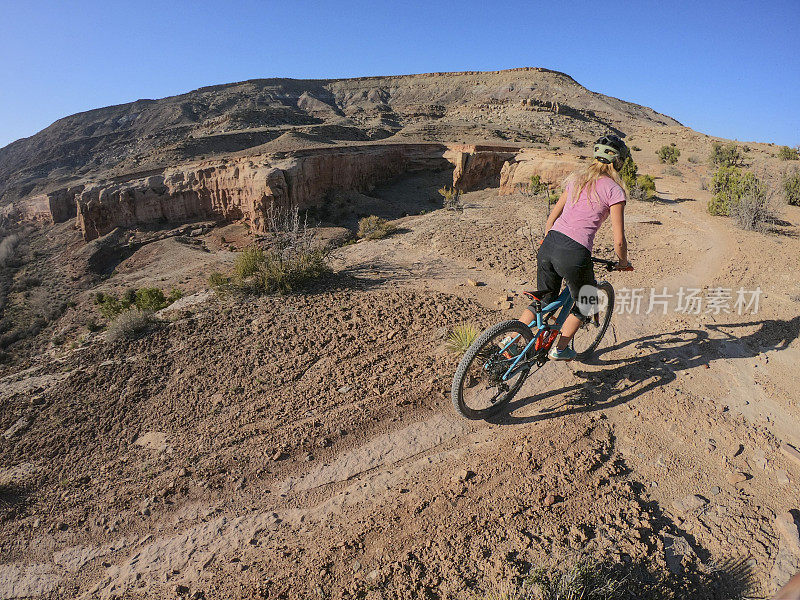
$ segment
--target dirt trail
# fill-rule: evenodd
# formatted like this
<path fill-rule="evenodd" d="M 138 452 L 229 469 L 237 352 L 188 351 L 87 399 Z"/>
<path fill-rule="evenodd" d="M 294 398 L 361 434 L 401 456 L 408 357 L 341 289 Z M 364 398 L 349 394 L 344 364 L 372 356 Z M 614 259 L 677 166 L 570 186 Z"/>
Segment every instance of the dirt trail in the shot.
<path fill-rule="evenodd" d="M 798 323 L 780 295 L 780 272 L 760 280 L 767 293 L 764 316 L 664 313 L 618 314 L 595 359 L 588 364 L 550 364 L 530 377 L 506 413 L 489 423 L 458 420 L 446 396 L 455 360 L 442 349 L 444 326 L 471 320 L 483 326 L 517 315 L 526 304 L 521 294 L 536 278 L 530 238 L 541 225 L 541 210 L 520 198 L 499 199 L 489 190 L 467 195 L 464 213 L 437 212 L 401 219 L 399 235 L 344 247 L 333 257 L 338 276 L 353 288 L 325 290 L 314 296 L 202 312 L 130 351 L 159 357 L 164 367 L 150 373 L 147 361 L 114 355 L 114 377 L 96 375 L 102 368 L 75 355 L 56 371 L 37 371 L 20 386 L 35 386 L 47 400 L 42 412 L 61 405 L 56 386 L 93 395 L 98 381 L 141 403 L 141 412 L 112 427 L 118 438 L 132 441 L 118 454 L 103 455 L 108 478 L 92 466 L 92 453 L 78 459 L 87 471 L 79 493 L 116 496 L 102 481 L 126 481 L 133 491 L 108 500 L 104 513 L 81 516 L 87 533 L 63 532 L 55 520 L 36 550 L 20 538 L 12 548 L 14 559 L 0 564 L 0 597 L 167 597 L 191 593 L 238 598 L 459 597 L 521 575 L 529 566 L 582 552 L 649 565 L 681 577 L 689 597 L 702 598 L 715 585 L 746 585 L 727 564 L 744 565 L 753 593 L 768 593 L 799 560 L 773 526 L 776 516 L 796 507 L 800 467 L 779 451 L 781 442 L 797 443 L 798 408 L 792 397 Z M 631 204 L 628 211 L 634 272 L 609 274 L 616 289 L 734 286 L 755 284 L 758 261 L 741 244 L 743 234 L 704 214 L 694 202 L 667 200 L 691 195 L 679 181 L 665 181 L 663 204 Z M 268 363 L 288 337 L 305 340 L 296 362 Z M 75 505 L 99 502 L 66 489 L 52 504 L 66 503 L 64 522 L 70 526 Z M 164 431 L 164 446 L 152 452 L 131 443 L 144 431 Z M 86 414 L 105 423 L 104 411 L 117 411 L 111 400 Z M 375 350 L 368 358 L 354 349 L 365 334 Z M 597 253 L 610 255 L 608 229 L 598 237 Z M 798 242 L 766 238 L 764 252 Z M 104 521 L 115 509 L 128 516 L 118 527 Z M 220 379 L 206 379 L 202 364 L 215 364 Z M 31 514 L 17 532 L 37 532 Z M 35 429 L 46 416 L 37 414 L 29 425 Z"/>

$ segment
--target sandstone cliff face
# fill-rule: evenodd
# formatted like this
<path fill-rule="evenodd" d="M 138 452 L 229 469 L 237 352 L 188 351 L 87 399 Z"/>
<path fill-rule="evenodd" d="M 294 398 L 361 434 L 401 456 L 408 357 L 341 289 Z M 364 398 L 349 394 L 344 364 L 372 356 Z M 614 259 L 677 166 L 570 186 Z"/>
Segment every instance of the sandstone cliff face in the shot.
<path fill-rule="evenodd" d="M 519 151 L 518 147 L 478 145 L 458 145 L 450 146 L 444 157 L 454 164 L 453 187 L 463 192 L 477 189 L 488 186 L 496 187 L 499 183 L 499 179 L 502 167 L 506 161 L 512 160 Z"/>
<path fill-rule="evenodd" d="M 77 185 L 66 188 L 62 188 L 50 193 L 32 196 L 18 200 L 5 207 L 3 211 L 4 217 L 15 222 L 20 221 L 37 222 L 47 224 L 61 223 L 76 216 L 76 208 L 75 197 L 85 186 Z"/>
<path fill-rule="evenodd" d="M 50 223 L 62 222 L 77 215 L 77 223 L 86 242 L 103 236 L 118 227 L 129 228 L 166 223 L 180 223 L 196 219 L 211 219 L 220 221 L 245 220 L 256 234 L 266 232 L 269 209 L 274 206 L 306 208 L 324 203 L 328 192 L 335 190 L 365 190 L 404 173 L 425 170 L 453 169 L 453 186 L 464 192 L 500 184 L 500 194 L 513 193 L 517 186 L 527 184 L 534 173 L 547 182 L 555 185 L 579 164 L 577 159 L 548 152 L 505 146 L 417 143 L 413 144 L 371 144 L 333 148 L 329 147 L 285 153 L 190 163 L 145 176 L 121 181 L 104 181 L 61 189 L 49 194 L 32 197 L 16 203 L 17 219 Z"/>
<path fill-rule="evenodd" d="M 163 174 L 111 184 L 99 184 L 86 188 L 76 195 L 78 224 L 88 242 L 117 228 L 164 222 L 173 223 L 198 218 L 225 220 L 246 219 L 254 232 L 265 232 L 267 212 L 271 206 L 295 206 L 303 208 L 322 203 L 328 191 L 340 189 L 362 190 L 405 172 L 452 168 L 452 164 L 444 157 L 446 147 L 439 144 L 389 144 L 356 147 L 330 148 L 296 152 L 285 156 L 252 157 L 186 165 L 165 170 Z"/>
<path fill-rule="evenodd" d="M 500 195 L 506 195 L 515 193 L 519 187 L 528 185 L 532 175 L 539 175 L 542 181 L 552 186 L 560 185 L 561 181 L 582 164 L 577 157 L 564 155 L 557 155 L 551 152 L 529 149 L 525 149 L 503 165 L 500 175 Z"/>

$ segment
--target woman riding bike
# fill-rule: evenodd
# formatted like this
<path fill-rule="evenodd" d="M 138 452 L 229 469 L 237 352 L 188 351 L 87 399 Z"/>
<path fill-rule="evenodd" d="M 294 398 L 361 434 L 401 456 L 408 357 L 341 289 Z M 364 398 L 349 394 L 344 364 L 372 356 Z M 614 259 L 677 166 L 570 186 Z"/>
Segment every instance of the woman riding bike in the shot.
<path fill-rule="evenodd" d="M 558 295 L 564 279 L 575 302 L 572 311 L 563 324 L 558 341 L 551 348 L 548 357 L 554 360 L 573 360 L 578 353 L 568 345 L 585 318 L 579 307 L 587 305 L 581 301 L 579 292 L 583 286 L 596 286 L 591 255 L 595 234 L 610 214 L 612 223 L 615 250 L 619 261 L 617 267 L 622 270 L 631 269 L 627 254 L 627 243 L 624 230 L 624 210 L 627 198 L 625 187 L 619 173 L 625 160 L 630 154 L 624 142 L 614 134 L 599 138 L 594 146 L 594 158 L 587 166 L 573 173 L 566 179 L 564 191 L 550 213 L 546 228 L 546 235 L 537 254 L 537 297 L 545 306 Z M 534 304 L 524 311 L 519 320 L 528 325 L 534 321 Z"/>

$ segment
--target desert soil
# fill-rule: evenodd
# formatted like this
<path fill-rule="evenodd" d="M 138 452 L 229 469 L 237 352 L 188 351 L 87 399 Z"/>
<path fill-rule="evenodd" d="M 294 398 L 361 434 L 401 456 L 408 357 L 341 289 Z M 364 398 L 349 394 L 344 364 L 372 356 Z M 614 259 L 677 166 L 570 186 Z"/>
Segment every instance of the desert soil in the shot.
<path fill-rule="evenodd" d="M 670 309 L 618 315 L 593 361 L 547 365 L 531 377 L 506 411 L 490 422 L 469 422 L 455 415 L 448 396 L 458 358 L 445 348 L 449 330 L 466 321 L 484 327 L 519 314 L 526 304 L 521 290 L 535 288 L 534 249 L 547 213 L 539 200 L 498 196 L 495 188 L 464 195 L 464 212 L 433 211 L 399 218 L 394 236 L 339 247 L 332 255 L 333 273 L 300 294 L 255 298 L 219 297 L 203 292 L 208 271 L 227 268 L 248 234 L 236 225 L 202 235 L 204 249 L 169 238 L 141 247 L 95 289 L 119 290 L 132 285 L 176 286 L 199 295 L 171 311 L 152 334 L 131 344 L 106 344 L 101 333 L 83 333 L 79 344 L 31 345 L 28 358 L 5 368 L 0 383 L 0 492 L 0 598 L 478 598 L 524 576 L 531 568 L 552 566 L 581 555 L 623 563 L 669 598 L 765 597 L 800 567 L 800 548 L 794 547 L 800 494 L 800 462 L 786 446 L 800 447 L 800 409 L 797 403 L 800 319 L 797 315 L 800 210 L 786 206 L 783 225 L 770 234 L 738 231 L 728 220 L 705 214 L 704 167 L 685 165 L 679 178 L 643 158 L 639 170 L 657 174 L 658 202 L 629 203 L 626 213 L 633 272 L 608 275 L 620 298 L 630 288 L 699 288 L 763 289 L 758 313 L 681 314 Z M 92 311 L 90 292 L 75 288 L 77 304 L 66 311 L 60 335 L 70 335 Z M 607 225 L 596 243 L 596 255 L 614 256 Z M 394 203 L 415 190 L 407 181 Z"/>

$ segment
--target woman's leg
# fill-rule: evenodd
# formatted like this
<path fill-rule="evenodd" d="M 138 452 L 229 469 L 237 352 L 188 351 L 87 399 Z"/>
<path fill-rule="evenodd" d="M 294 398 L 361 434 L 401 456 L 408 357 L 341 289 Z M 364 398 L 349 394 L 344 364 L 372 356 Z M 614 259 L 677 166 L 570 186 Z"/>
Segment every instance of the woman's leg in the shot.
<path fill-rule="evenodd" d="M 563 350 L 568 346 L 572 338 L 579 328 L 582 322 L 575 314 L 569 314 L 564 323 L 561 330 L 561 335 L 557 343 L 557 350 Z"/>

